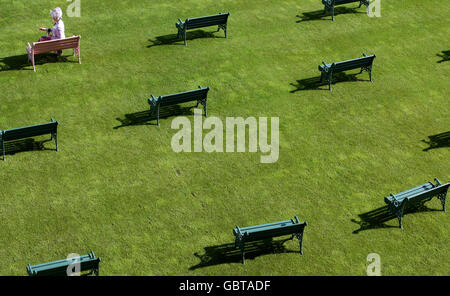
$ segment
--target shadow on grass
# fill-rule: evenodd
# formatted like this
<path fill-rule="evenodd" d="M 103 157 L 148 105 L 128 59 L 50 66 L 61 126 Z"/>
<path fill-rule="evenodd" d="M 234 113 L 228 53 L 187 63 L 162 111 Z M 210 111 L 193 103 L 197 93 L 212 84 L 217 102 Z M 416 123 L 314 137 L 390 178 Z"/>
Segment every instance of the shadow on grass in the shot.
<path fill-rule="evenodd" d="M 4 71 L 17 70 L 29 70 L 33 71 L 32 63 L 28 61 L 28 57 L 27 53 L 22 55 L 19 55 L 1 58 L 0 59 L 0 72 Z M 53 53 L 45 53 L 41 54 L 35 55 L 35 66 L 40 65 L 48 63 L 67 62 L 78 63 L 78 61 L 71 61 L 66 58 L 72 55 L 60 56 Z"/>
<path fill-rule="evenodd" d="M 300 19 L 295 22 L 298 23 L 306 21 L 321 20 L 329 20 L 323 18 L 328 16 L 330 20 L 331 19 L 331 15 L 327 12 L 326 12 L 322 9 L 323 10 L 319 10 L 311 12 L 305 12 L 301 14 L 303 15 L 296 15 L 296 17 Z M 334 13 L 335 17 L 340 14 L 348 14 L 352 13 L 357 14 L 361 14 L 364 12 L 357 11 L 357 8 L 340 7 L 336 7 L 334 11 Z"/>
<path fill-rule="evenodd" d="M 204 250 L 204 254 L 200 255 L 197 252 L 193 255 L 200 259 L 200 263 L 189 268 L 189 270 L 194 270 L 200 268 L 217 265 L 231 263 L 242 263 L 242 254 L 239 248 L 235 248 L 235 243 L 230 243 L 221 245 L 205 247 Z M 291 239 L 278 240 L 276 241 L 270 239 L 268 240 L 264 240 L 246 243 L 245 246 L 245 260 L 253 259 L 259 256 L 270 254 L 289 253 L 299 253 L 299 251 L 288 250 L 283 246 L 284 242 Z"/>
<path fill-rule="evenodd" d="M 422 150 L 427 151 L 431 149 L 450 147 L 450 131 L 430 136 L 428 136 L 429 140 L 428 141 L 424 140 L 421 140 L 426 143 L 430 146 Z"/>
<path fill-rule="evenodd" d="M 291 83 L 291 85 L 297 88 L 289 92 L 293 93 L 298 91 L 309 90 L 328 90 L 328 83 L 325 78 L 321 83 L 320 76 L 317 77 L 314 77 L 295 81 L 297 84 Z M 357 78 L 357 74 L 345 74 L 344 72 L 340 72 L 333 75 L 333 80 L 332 85 L 338 82 L 355 81 L 371 81 L 369 80 L 365 80 Z M 324 85 L 327 88 L 323 88 Z"/>
<path fill-rule="evenodd" d="M 352 232 L 355 234 L 359 233 L 360 231 L 373 229 L 386 228 L 399 228 L 398 223 L 397 216 L 393 214 L 388 210 L 388 206 L 387 205 L 377 209 L 364 213 L 358 215 L 361 221 L 354 220 L 356 219 L 351 219 L 352 222 L 360 225 L 360 228 Z M 420 203 L 415 205 L 407 207 L 404 212 L 404 215 L 409 214 L 420 212 L 440 211 L 436 209 L 431 209 L 427 207 L 424 203 Z M 397 224 L 396 226 L 384 224 L 387 222 L 394 219 Z"/>
<path fill-rule="evenodd" d="M 448 51 L 442 51 L 442 53 L 438 54 L 437 55 L 437 56 L 442 58 L 443 59 L 439 61 L 436 63 L 441 63 L 443 62 L 450 61 L 450 50 L 446 50 Z"/>
<path fill-rule="evenodd" d="M 129 126 L 146 125 L 157 125 L 156 120 L 156 116 L 150 113 L 150 106 L 149 109 L 145 111 L 137 112 L 124 115 L 124 118 L 115 118 L 122 124 L 113 128 L 116 129 L 123 127 Z M 178 105 L 172 105 L 174 106 L 161 107 L 160 114 L 159 118 L 161 119 L 178 116 L 189 116 L 194 114 L 191 109 L 196 106 L 186 107 L 181 107 Z"/>
<path fill-rule="evenodd" d="M 148 40 L 153 43 L 146 48 L 150 48 L 154 46 L 165 45 L 183 45 L 184 47 L 184 39 L 181 37 L 177 37 L 177 34 L 168 34 L 170 35 L 157 36 L 154 40 L 150 39 Z M 213 34 L 216 32 L 206 32 L 202 30 L 197 30 L 193 31 L 188 31 L 186 34 L 186 41 L 202 38 L 226 38 Z"/>
<path fill-rule="evenodd" d="M 5 142 L 5 154 L 8 155 L 13 155 L 20 152 L 33 151 L 51 150 L 56 151 L 56 148 L 53 149 L 44 147 L 44 143 L 52 141 L 51 139 L 36 141 L 32 138 L 26 138 L 28 139 L 24 139 L 18 140 Z M 0 145 L 0 155 L 3 155 L 2 147 Z"/>

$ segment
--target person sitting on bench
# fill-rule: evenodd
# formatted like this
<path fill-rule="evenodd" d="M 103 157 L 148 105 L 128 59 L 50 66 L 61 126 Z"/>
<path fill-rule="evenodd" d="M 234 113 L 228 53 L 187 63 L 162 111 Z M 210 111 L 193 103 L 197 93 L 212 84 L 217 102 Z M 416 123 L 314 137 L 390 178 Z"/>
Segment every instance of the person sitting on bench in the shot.
<path fill-rule="evenodd" d="M 39 41 L 44 41 L 58 39 L 64 39 L 65 37 L 65 28 L 64 24 L 62 20 L 62 11 L 60 7 L 56 7 L 56 8 L 50 11 L 50 13 L 54 22 L 54 26 L 51 28 L 47 28 L 41 27 L 40 29 L 41 31 L 45 31 L 47 32 L 47 36 L 42 36 Z M 62 50 L 55 52 L 59 55 L 63 54 L 62 53 Z"/>

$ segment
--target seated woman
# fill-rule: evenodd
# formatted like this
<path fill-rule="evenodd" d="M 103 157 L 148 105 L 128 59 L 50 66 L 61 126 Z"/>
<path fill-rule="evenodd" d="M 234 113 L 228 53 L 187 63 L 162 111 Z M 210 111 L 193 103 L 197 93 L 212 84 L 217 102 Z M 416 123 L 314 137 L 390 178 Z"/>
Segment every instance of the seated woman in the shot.
<path fill-rule="evenodd" d="M 62 20 L 62 12 L 61 8 L 58 7 L 50 11 L 50 13 L 54 22 L 54 26 L 51 28 L 47 28 L 41 27 L 40 29 L 41 31 L 45 31 L 47 32 L 47 36 L 42 36 L 39 41 L 44 41 L 57 39 L 61 39 L 65 38 L 65 28 L 64 24 Z M 62 50 L 55 52 L 59 55 L 63 54 L 62 53 Z M 27 48 L 28 52 L 30 48 Z"/>
<path fill-rule="evenodd" d="M 47 36 L 42 36 L 39 41 L 43 41 L 56 39 L 60 39 L 65 38 L 65 29 L 64 24 L 62 20 L 62 12 L 61 8 L 58 7 L 51 11 L 50 12 L 54 22 L 54 26 L 51 28 L 45 28 L 41 27 L 40 29 L 41 31 L 45 31 L 47 32 Z"/>

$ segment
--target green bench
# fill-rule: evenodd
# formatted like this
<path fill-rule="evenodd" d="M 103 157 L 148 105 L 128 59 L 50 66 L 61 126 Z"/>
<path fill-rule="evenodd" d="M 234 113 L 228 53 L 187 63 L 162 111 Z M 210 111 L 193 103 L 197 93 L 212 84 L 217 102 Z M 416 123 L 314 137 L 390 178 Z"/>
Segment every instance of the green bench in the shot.
<path fill-rule="evenodd" d="M 204 108 L 205 117 L 207 117 L 207 94 L 209 90 L 209 87 L 203 88 L 199 85 L 199 89 L 173 94 L 163 96 L 155 97 L 152 94 L 148 102 L 150 106 L 150 112 L 151 116 L 156 116 L 157 120 L 157 125 L 160 126 L 159 121 L 160 107 L 178 104 L 193 101 L 197 101 L 196 108 L 200 104 L 202 104 Z"/>
<path fill-rule="evenodd" d="M 307 222 L 300 223 L 297 216 L 296 218 L 289 220 L 276 222 L 254 226 L 245 227 L 241 228 L 237 226 L 233 231 L 236 239 L 235 242 L 235 248 L 239 247 L 242 253 L 242 263 L 245 264 L 245 243 L 255 241 L 277 237 L 287 235 L 292 235 L 290 239 L 294 239 L 294 235 L 299 240 L 300 250 L 300 254 L 303 254 L 303 250 L 302 245 L 304 228 L 307 226 Z"/>
<path fill-rule="evenodd" d="M 390 196 L 385 197 L 384 200 L 388 207 L 389 211 L 398 217 L 399 227 L 403 230 L 402 219 L 405 207 L 409 205 L 413 205 L 419 203 L 423 203 L 430 200 L 435 196 L 441 201 L 443 207 L 443 211 L 446 212 L 445 206 L 445 202 L 448 189 L 450 185 L 450 182 L 442 185 L 436 177 L 435 180 L 436 184 L 429 182 L 411 189 L 402 192 L 397 194 L 390 194 Z"/>
<path fill-rule="evenodd" d="M 227 23 L 228 17 L 231 13 L 219 13 L 219 14 L 201 17 L 193 18 L 187 18 L 184 23 L 180 18 L 176 24 L 176 28 L 178 29 L 177 39 L 182 35 L 184 39 L 184 45 L 187 46 L 186 39 L 186 34 L 187 30 L 218 25 L 217 33 L 221 29 L 223 29 L 225 33 L 225 38 L 227 38 Z"/>
<path fill-rule="evenodd" d="M 324 5 L 324 12 L 325 14 L 328 10 L 332 16 L 332 20 L 334 21 L 334 7 L 340 5 L 356 2 L 360 2 L 359 3 L 358 9 L 359 8 L 364 4 L 367 8 L 369 6 L 370 2 L 369 0 L 322 0 L 322 4 Z"/>
<path fill-rule="evenodd" d="M 51 119 L 51 122 L 35 125 L 17 128 L 5 130 L 0 130 L 0 140 L 2 148 L 3 154 L 3 160 L 6 161 L 5 154 L 5 142 L 8 141 L 16 140 L 25 138 L 38 136 L 47 134 L 51 134 L 51 140 L 55 139 L 56 145 L 56 151 L 58 151 L 57 134 L 57 130 L 58 122 Z"/>
<path fill-rule="evenodd" d="M 332 77 L 334 73 L 342 72 L 353 69 L 361 68 L 361 71 L 357 74 L 361 74 L 364 71 L 368 71 L 370 80 L 372 83 L 372 69 L 373 61 L 376 55 L 367 56 L 363 52 L 363 57 L 345 61 L 328 64 L 324 62 L 318 66 L 319 71 L 321 71 L 321 83 L 325 78 L 328 82 L 330 92 L 331 88 Z"/>
<path fill-rule="evenodd" d="M 80 267 L 80 272 L 86 271 L 90 271 L 90 273 L 93 273 L 98 276 L 99 274 L 99 264 L 101 260 L 98 256 L 97 258 L 92 250 L 89 254 L 80 256 L 81 257 L 70 258 L 34 265 L 27 264 L 27 271 L 29 276 L 68 276 L 68 268 L 73 266 L 78 263 Z"/>

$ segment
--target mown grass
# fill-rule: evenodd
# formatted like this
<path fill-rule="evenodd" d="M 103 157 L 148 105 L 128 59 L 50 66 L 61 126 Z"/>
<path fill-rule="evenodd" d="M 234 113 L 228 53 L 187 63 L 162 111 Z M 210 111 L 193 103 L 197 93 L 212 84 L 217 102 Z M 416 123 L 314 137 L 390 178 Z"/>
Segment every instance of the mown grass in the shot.
<path fill-rule="evenodd" d="M 450 270 L 449 251 L 449 216 L 440 211 L 419 211 L 404 217 L 404 230 L 399 230 L 395 219 L 386 222 L 387 227 L 359 231 L 359 215 L 384 206 L 383 197 L 438 178 L 445 183 L 450 180 L 449 147 L 426 150 L 428 136 L 449 131 L 449 62 L 439 56 L 450 49 L 447 4 L 439 0 L 382 1 L 381 18 L 368 18 L 363 8 L 337 15 L 334 23 L 328 17 L 306 20 L 302 15 L 324 9 L 319 0 L 251 1 L 82 1 L 81 18 L 65 18 L 66 35 L 81 34 L 82 66 L 72 57 L 58 61 L 46 56 L 39 58 L 36 74 L 26 62 L 25 45 L 41 36 L 37 28 L 51 25 L 48 10 L 60 5 L 65 13 L 68 2 L 60 0 L 27 2 L 0 0 L 0 128 L 5 129 L 45 122 L 52 117 L 59 121 L 59 152 L 37 150 L 8 154 L 0 169 L 0 275 L 25 275 L 26 263 L 35 264 L 63 258 L 73 252 L 84 254 L 92 250 L 102 258 L 101 275 L 365 275 L 368 253 L 380 253 L 383 275 L 448 275 Z M 177 132 L 169 127 L 174 116 L 162 119 L 160 128 L 147 122 L 120 127 L 126 115 L 148 110 L 147 98 L 152 94 L 161 95 L 193 89 L 199 85 L 209 86 L 208 109 L 210 117 L 280 117 L 280 158 L 275 164 L 259 164 L 260 153 L 174 153 L 170 145 L 172 136 Z M 309 224 L 305 231 L 303 256 L 289 252 L 263 252 L 241 265 L 239 259 L 228 261 L 219 253 L 205 253 L 205 248 L 213 251 L 233 242 L 232 228 L 288 219 L 296 215 Z M 317 64 L 360 57 L 363 52 L 375 55 L 372 84 L 365 73 L 355 77 L 352 70 L 328 91 L 326 86 L 316 88 L 304 83 L 319 76 Z M 230 11 L 228 41 L 212 27 L 193 33 L 185 48 L 182 41 L 162 44 L 176 34 L 175 23 L 177 19 L 213 14 Z M 298 251 L 297 241 L 283 244 L 288 251 Z M 432 209 L 440 209 L 440 203 L 435 199 L 426 205 Z M 54 148 L 53 143 L 43 143 L 46 148 Z"/>

